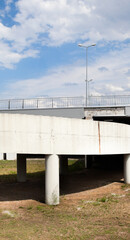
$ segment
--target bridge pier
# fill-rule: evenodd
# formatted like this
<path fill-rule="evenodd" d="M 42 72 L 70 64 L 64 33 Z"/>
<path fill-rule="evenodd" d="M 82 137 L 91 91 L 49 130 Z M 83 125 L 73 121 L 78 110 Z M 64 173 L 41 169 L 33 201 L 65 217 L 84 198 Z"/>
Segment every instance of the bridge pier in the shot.
<path fill-rule="evenodd" d="M 87 168 L 87 155 L 85 155 L 84 163 L 85 165 L 86 170 Z"/>
<path fill-rule="evenodd" d="M 61 157 L 60 155 L 60 174 L 62 175 L 66 175 L 68 171 L 68 157 L 66 155 L 62 155 Z"/>
<path fill-rule="evenodd" d="M 3 160 L 4 158 L 4 154 L 2 153 L 0 153 L 0 160 Z"/>
<path fill-rule="evenodd" d="M 17 181 L 20 182 L 26 182 L 26 155 L 22 154 L 17 154 Z"/>
<path fill-rule="evenodd" d="M 125 156 L 124 154 L 124 182 L 128 184 L 130 184 L 130 154 L 126 154 Z"/>
<path fill-rule="evenodd" d="M 85 155 L 85 168 L 88 169 L 92 167 L 92 164 L 94 157 L 93 155 Z"/>
<path fill-rule="evenodd" d="M 58 205 L 59 203 L 59 171 L 59 156 L 55 154 L 51 155 L 46 155 L 45 158 L 45 203 L 49 205 Z"/>

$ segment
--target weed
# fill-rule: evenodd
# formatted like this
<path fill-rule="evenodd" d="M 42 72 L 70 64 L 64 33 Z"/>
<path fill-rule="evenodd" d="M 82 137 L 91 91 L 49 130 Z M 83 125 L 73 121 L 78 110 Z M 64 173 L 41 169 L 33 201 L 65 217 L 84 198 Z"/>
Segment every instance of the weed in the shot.
<path fill-rule="evenodd" d="M 126 188 L 130 188 L 130 184 L 123 184 L 121 187 L 122 190 L 125 190 Z"/>
<path fill-rule="evenodd" d="M 109 235 L 107 234 L 112 235 L 114 234 L 112 233 L 117 231 L 117 229 L 115 228 L 112 228 L 104 230 L 104 234 L 105 234 Z"/>
<path fill-rule="evenodd" d="M 1 213 L 9 217 L 13 218 L 14 216 L 14 215 L 11 211 L 7 210 L 5 210 Z"/>
<path fill-rule="evenodd" d="M 40 205 L 38 205 L 37 208 L 37 210 L 43 212 L 44 211 L 44 207 Z"/>
<path fill-rule="evenodd" d="M 103 197 L 99 199 L 98 197 L 97 201 L 99 202 L 103 202 L 103 203 L 108 201 L 108 198 L 107 197 Z"/>
<path fill-rule="evenodd" d="M 94 201 L 93 206 L 99 206 L 100 204 L 100 202 L 95 202 Z"/>
<path fill-rule="evenodd" d="M 105 196 L 101 198 L 97 198 L 97 200 L 96 201 L 100 203 L 104 203 L 108 202 L 109 203 L 114 202 L 118 203 L 118 200 L 114 198 L 113 194 L 112 196 L 107 196 L 109 197 Z"/>
<path fill-rule="evenodd" d="M 28 206 L 27 209 L 28 210 L 32 210 L 34 208 L 32 206 Z"/>

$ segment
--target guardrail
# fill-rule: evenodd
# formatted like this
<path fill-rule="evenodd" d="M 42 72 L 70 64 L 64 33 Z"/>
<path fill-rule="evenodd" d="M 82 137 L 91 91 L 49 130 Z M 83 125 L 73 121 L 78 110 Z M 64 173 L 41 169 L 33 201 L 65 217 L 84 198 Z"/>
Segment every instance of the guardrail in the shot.
<path fill-rule="evenodd" d="M 6 99 L 0 100 L 0 110 L 4 110 L 23 109 L 31 109 L 50 108 L 62 108 L 81 107 L 85 107 L 85 98 L 83 97 L 57 97 L 55 98 L 42 98 L 22 99 Z M 112 107 L 113 106 L 130 106 L 130 95 L 113 95 L 115 96 L 110 95 L 108 96 L 91 96 L 88 98 L 88 102 L 87 106 L 90 107 L 98 107 L 108 106 Z"/>
<path fill-rule="evenodd" d="M 108 95 L 106 96 L 90 96 L 88 102 L 88 106 L 111 106 L 109 107 L 116 106 L 130 106 L 130 95 Z"/>
<path fill-rule="evenodd" d="M 49 108 L 61 108 L 78 107 L 83 107 L 85 101 L 83 97 L 58 97 L 56 98 L 42 98 L 24 99 L 14 99 L 0 100 L 0 109 L 6 110 L 17 109 L 32 109 Z"/>

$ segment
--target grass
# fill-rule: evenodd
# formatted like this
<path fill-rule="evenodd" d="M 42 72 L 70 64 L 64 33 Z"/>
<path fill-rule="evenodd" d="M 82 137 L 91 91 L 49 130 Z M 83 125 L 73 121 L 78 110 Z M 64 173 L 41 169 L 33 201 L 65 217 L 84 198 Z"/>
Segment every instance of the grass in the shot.
<path fill-rule="evenodd" d="M 118 203 L 118 201 L 116 197 L 115 195 L 115 197 L 111 195 L 112 196 L 104 196 L 101 198 L 97 198 L 96 202 L 97 201 L 99 203 L 107 203 L 105 202 L 109 203 L 113 202 Z"/>
<path fill-rule="evenodd" d="M 14 160 L 9 161 L 5 160 L 0 160 L 0 182 L 16 182 L 17 180 L 17 170 L 16 161 Z M 40 178 L 44 176 L 45 174 L 45 162 L 42 158 L 42 160 L 28 160 L 27 163 L 27 179 L 30 180 L 35 180 L 36 178 Z M 84 167 L 84 161 L 80 160 L 69 160 L 68 163 L 68 168 L 69 172 L 73 172 L 78 170 L 82 170 Z"/>
<path fill-rule="evenodd" d="M 1 231 L 0 234 L 1 239 L 27 239 L 25 240 L 31 239 L 35 240 L 40 239 L 65 239 L 63 240 L 72 239 L 79 239 L 84 240 L 88 239 L 92 240 L 99 239 L 106 239 L 111 240 L 118 239 L 122 239 L 126 240 L 129 239 L 129 233 L 128 231 L 129 225 L 127 217 L 123 217 L 119 209 L 114 215 L 111 208 L 110 213 L 106 212 L 104 217 L 102 213 L 99 205 L 97 209 L 92 205 L 85 204 L 83 209 L 80 211 L 76 211 L 76 206 L 66 207 L 63 208 L 63 206 L 53 207 L 42 205 L 38 205 L 32 208 L 28 212 L 28 208 L 21 209 L 17 209 L 17 217 L 13 219 L 8 217 L 8 215 L 6 219 L 4 215 L 4 221 L 0 222 Z M 120 218 L 116 218 L 116 213 L 119 217 Z"/>
<path fill-rule="evenodd" d="M 125 196 L 126 197 L 121 198 L 118 193 L 113 195 L 109 193 L 94 199 L 84 200 L 77 200 L 68 204 L 64 196 L 61 197 L 61 204 L 57 206 L 48 206 L 37 201 L 32 201 L 30 202 L 26 201 L 14 202 L 14 205 L 0 202 L 0 240 L 55 240 L 97 240 L 95 239 L 104 240 L 128 240 L 130 232 L 129 231 L 130 227 L 129 220 L 129 198 L 128 191 L 124 191 L 129 189 L 130 185 L 121 183 L 120 189 Z M 3 182 L 15 182 L 16 172 L 16 161 L 0 161 L 0 181 L 2 186 Z M 27 176 L 30 181 L 34 180 L 36 178 L 43 178 L 45 167 L 44 160 L 34 161 L 28 161 L 27 168 Z M 83 169 L 83 162 L 74 160 L 69 162 L 69 171 L 75 171 Z M 7 212 L 12 213 L 13 218 Z"/>
<path fill-rule="evenodd" d="M 14 160 L 8 161 L 10 160 L 1 160 L 0 163 L 0 182 L 16 182 L 17 180 L 17 170 L 16 161 Z M 27 179 L 29 180 L 37 178 L 42 178 L 40 177 L 44 176 L 45 166 L 45 161 L 43 160 L 28 160 L 27 163 Z"/>
<path fill-rule="evenodd" d="M 125 189 L 130 188 L 130 184 L 123 184 L 121 187 L 124 191 Z"/>
<path fill-rule="evenodd" d="M 77 160 L 73 159 L 68 161 L 68 165 L 69 167 L 68 168 L 70 172 L 78 171 L 84 169 L 84 161 L 82 160 Z"/>

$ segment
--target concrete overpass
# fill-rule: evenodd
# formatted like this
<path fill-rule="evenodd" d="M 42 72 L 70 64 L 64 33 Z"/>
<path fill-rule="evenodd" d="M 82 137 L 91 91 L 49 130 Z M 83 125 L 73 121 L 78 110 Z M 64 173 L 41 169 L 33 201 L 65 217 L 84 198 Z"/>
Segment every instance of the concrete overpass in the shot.
<path fill-rule="evenodd" d="M 97 106 L 95 107 L 71 107 L 65 108 L 67 107 L 57 108 L 36 108 L 28 109 L 30 108 L 25 108 L 19 109 L 21 108 L 16 109 L 12 108 L 10 109 L 0 110 L 0 113 L 23 114 L 34 115 L 49 116 L 62 117 L 73 118 L 82 119 L 86 118 L 87 119 L 91 119 L 99 121 L 115 122 L 120 123 L 130 124 L 130 106 L 106 106 L 100 107 L 102 106 Z M 0 159 L 5 159 L 9 160 L 16 159 L 16 154 L 14 153 L 8 153 L 4 154 L 0 153 Z"/>
<path fill-rule="evenodd" d="M 82 119 L 83 118 L 99 120 L 122 122 L 129 124 L 130 122 L 130 96 L 124 95 L 117 95 L 113 96 L 112 95 L 108 96 L 89 96 L 87 108 L 85 105 L 85 97 L 66 97 L 48 98 L 44 98 L 22 99 L 6 99 L 0 100 L 0 113 L 15 113 L 37 115 L 50 116 L 65 117 L 74 118 L 78 118 Z"/>
<path fill-rule="evenodd" d="M 16 101 L 14 98 L 12 106 L 10 101 L 8 100 L 3 100 L 2 103 L 6 101 L 6 105 L 3 105 L 3 109 L 0 109 L 0 113 L 22 114 L 34 115 L 49 116 L 62 117 L 73 118 L 82 119 L 86 118 L 87 119 L 91 119 L 99 121 L 116 122 L 121 123 L 130 124 L 130 106 L 101 106 L 97 106 L 81 107 L 81 102 L 78 102 L 79 106 L 80 107 L 74 106 L 73 107 L 74 103 L 70 105 L 69 106 L 69 102 L 67 108 L 66 105 L 62 107 L 56 106 L 52 108 L 52 103 L 50 107 L 51 108 L 47 108 L 48 105 L 39 105 L 37 102 L 37 106 L 40 106 L 36 108 L 35 104 L 31 105 L 31 107 L 28 105 L 23 104 L 23 100 L 17 100 Z M 16 159 L 16 154 L 14 153 L 7 152 L 6 154 L 0 153 L 0 159 L 7 159 L 9 160 Z M 20 101 L 20 105 L 16 105 L 17 101 L 19 102 Z M 37 100 L 37 99 L 33 99 L 33 100 Z M 38 99 L 39 102 L 40 100 Z"/>
<path fill-rule="evenodd" d="M 47 204 L 54 205 L 59 203 L 59 196 L 60 192 L 59 187 L 59 160 L 60 160 L 62 172 L 66 169 L 67 161 L 68 156 L 85 155 L 95 155 L 124 154 L 124 178 L 126 183 L 130 183 L 130 126 L 128 125 L 116 123 L 95 121 L 91 120 L 75 119 L 70 118 L 52 117 L 18 114 L 10 114 L 0 113 L 0 153 L 17 153 L 17 180 L 20 182 L 26 182 L 26 158 L 29 156 L 45 156 L 45 163 L 46 167 L 45 176 L 45 201 Z"/>

